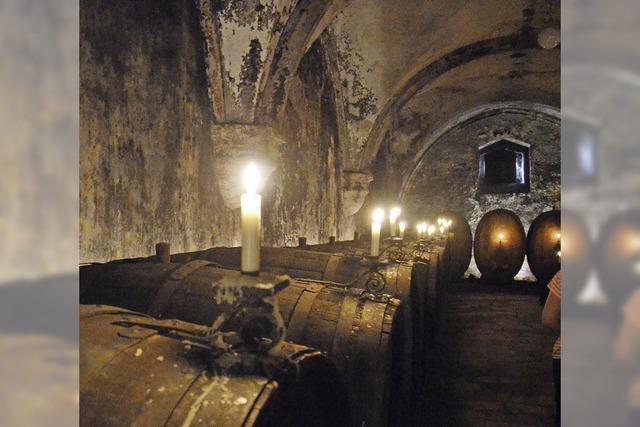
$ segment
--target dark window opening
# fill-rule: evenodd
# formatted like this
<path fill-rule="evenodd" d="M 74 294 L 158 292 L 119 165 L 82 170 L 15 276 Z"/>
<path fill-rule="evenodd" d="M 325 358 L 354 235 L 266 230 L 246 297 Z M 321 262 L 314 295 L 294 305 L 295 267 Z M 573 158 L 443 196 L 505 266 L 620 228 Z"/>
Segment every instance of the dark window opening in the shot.
<path fill-rule="evenodd" d="M 529 192 L 530 188 L 529 177 L 529 146 L 503 139 L 486 145 L 480 148 L 479 153 L 479 184 L 480 192 L 485 194 L 518 193 Z"/>

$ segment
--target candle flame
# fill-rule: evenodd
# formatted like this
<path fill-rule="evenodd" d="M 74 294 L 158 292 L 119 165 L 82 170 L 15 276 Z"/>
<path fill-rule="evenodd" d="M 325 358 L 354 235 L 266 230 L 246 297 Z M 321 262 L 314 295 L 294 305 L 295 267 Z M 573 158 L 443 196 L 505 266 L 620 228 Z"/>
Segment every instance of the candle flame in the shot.
<path fill-rule="evenodd" d="M 405 221 L 401 221 L 399 224 L 399 228 L 400 232 L 404 232 L 406 228 L 407 223 Z"/>
<path fill-rule="evenodd" d="M 389 216 L 392 221 L 395 221 L 400 214 L 401 212 L 401 208 L 399 207 L 393 207 L 390 211 Z"/>
<path fill-rule="evenodd" d="M 498 237 L 499 238 L 499 242 L 500 241 L 504 240 L 504 233 L 500 233 Z"/>
<path fill-rule="evenodd" d="M 260 174 L 257 167 L 253 161 L 245 168 L 243 176 L 243 181 L 247 194 L 256 194 L 260 183 Z"/>
<path fill-rule="evenodd" d="M 377 223 L 381 223 L 383 221 L 384 217 L 384 213 L 383 209 L 379 208 L 378 208 L 374 210 L 373 215 L 373 222 Z"/>
<path fill-rule="evenodd" d="M 428 228 L 428 234 L 431 236 L 435 231 L 435 227 L 434 225 L 430 225 Z"/>

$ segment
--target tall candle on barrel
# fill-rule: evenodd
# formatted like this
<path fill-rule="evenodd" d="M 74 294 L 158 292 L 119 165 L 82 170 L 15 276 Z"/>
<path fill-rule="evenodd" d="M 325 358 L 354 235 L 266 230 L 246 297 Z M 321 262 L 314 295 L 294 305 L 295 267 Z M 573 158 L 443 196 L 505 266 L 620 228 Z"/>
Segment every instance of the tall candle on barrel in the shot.
<path fill-rule="evenodd" d="M 402 239 L 404 238 L 404 234 L 406 227 L 407 223 L 405 221 L 401 221 L 398 225 L 399 231 L 399 235 L 400 239 Z"/>
<path fill-rule="evenodd" d="M 395 238 L 396 234 L 396 223 L 397 219 L 401 212 L 401 209 L 398 207 L 393 207 L 390 211 L 389 216 L 390 232 L 390 236 Z"/>
<path fill-rule="evenodd" d="M 380 235 L 381 225 L 384 218 L 384 211 L 379 208 L 374 211 L 373 216 L 373 220 L 371 226 L 371 243 L 370 254 L 373 258 L 379 256 L 380 242 Z"/>
<path fill-rule="evenodd" d="M 241 195 L 241 272 L 247 274 L 257 274 L 260 270 L 261 216 L 261 197 L 257 192 L 260 182 L 260 174 L 255 164 L 252 162 L 244 169 L 243 180 L 245 187 L 246 193 Z"/>

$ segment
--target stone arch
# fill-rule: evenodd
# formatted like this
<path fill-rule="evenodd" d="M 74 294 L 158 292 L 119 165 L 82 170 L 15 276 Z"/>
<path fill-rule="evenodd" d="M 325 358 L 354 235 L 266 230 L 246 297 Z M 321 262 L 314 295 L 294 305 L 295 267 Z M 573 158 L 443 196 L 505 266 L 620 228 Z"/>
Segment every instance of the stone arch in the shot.
<path fill-rule="evenodd" d="M 410 162 L 409 172 L 403 179 L 398 198 L 400 202 L 404 201 L 405 196 L 416 173 L 421 167 L 430 148 L 442 138 L 446 136 L 452 130 L 471 122 L 495 115 L 507 112 L 539 117 L 541 116 L 554 123 L 560 124 L 560 110 L 555 107 L 543 104 L 525 101 L 516 101 L 512 102 L 506 102 L 494 103 L 482 105 L 466 111 L 453 118 L 445 123 L 423 140 L 421 148 L 416 154 Z"/>
<path fill-rule="evenodd" d="M 294 75 L 303 56 L 334 18 L 347 4 L 348 0 L 333 0 L 327 1 L 299 0 L 291 13 L 280 35 L 276 40 L 272 40 L 272 44 L 269 48 L 271 56 L 260 85 L 260 90 L 256 104 L 254 117 L 265 124 L 274 124 L 278 120 L 287 99 L 287 82 L 290 76 Z"/>
<path fill-rule="evenodd" d="M 483 40 L 454 50 L 436 60 L 429 57 L 423 58 L 418 65 L 401 79 L 394 92 L 377 117 L 365 144 L 360 163 L 360 170 L 367 169 L 375 159 L 393 117 L 413 96 L 428 84 L 449 71 L 487 55 L 493 55 L 513 51 L 524 51 L 539 48 L 535 37 L 529 33 L 518 32 L 507 36 Z"/>

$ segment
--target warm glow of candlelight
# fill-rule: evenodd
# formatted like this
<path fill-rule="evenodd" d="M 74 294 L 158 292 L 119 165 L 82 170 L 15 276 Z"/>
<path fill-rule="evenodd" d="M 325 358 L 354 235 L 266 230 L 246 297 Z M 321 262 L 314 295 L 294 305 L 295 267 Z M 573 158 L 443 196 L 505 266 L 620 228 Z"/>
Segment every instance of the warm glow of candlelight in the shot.
<path fill-rule="evenodd" d="M 429 226 L 427 231 L 429 236 L 432 236 L 434 233 L 436 229 L 435 225 L 431 225 Z"/>
<path fill-rule="evenodd" d="M 260 183 L 260 175 L 257 167 L 253 161 L 244 170 L 243 178 L 243 182 L 246 190 L 246 194 L 256 194 Z"/>
<path fill-rule="evenodd" d="M 393 207 L 390 211 L 389 216 L 389 218 L 393 220 L 394 221 L 398 218 L 401 212 L 401 208 L 397 207 Z"/>
<path fill-rule="evenodd" d="M 377 257 L 379 254 L 379 244 L 380 238 L 381 224 L 384 218 L 384 212 L 381 208 L 376 208 L 373 213 L 373 221 L 371 225 L 371 240 L 370 255 L 373 257 Z"/>
<path fill-rule="evenodd" d="M 500 233 L 498 236 L 499 243 L 502 243 L 505 237 L 504 233 Z"/>
<path fill-rule="evenodd" d="M 399 215 L 400 215 L 401 209 L 398 207 L 394 207 L 390 210 L 389 217 L 390 233 L 391 237 L 395 237 L 396 235 L 396 221 Z"/>
<path fill-rule="evenodd" d="M 373 222 L 379 223 L 383 223 L 382 222 L 384 218 L 384 210 L 380 208 L 376 208 L 378 209 L 375 209 L 372 216 L 373 220 Z"/>
<path fill-rule="evenodd" d="M 403 239 L 405 230 L 407 225 L 408 224 L 404 221 L 400 221 L 398 225 L 399 229 L 399 236 L 402 240 Z"/>

